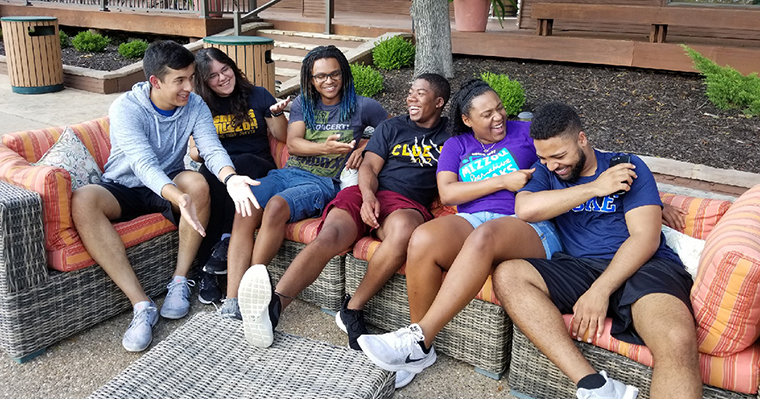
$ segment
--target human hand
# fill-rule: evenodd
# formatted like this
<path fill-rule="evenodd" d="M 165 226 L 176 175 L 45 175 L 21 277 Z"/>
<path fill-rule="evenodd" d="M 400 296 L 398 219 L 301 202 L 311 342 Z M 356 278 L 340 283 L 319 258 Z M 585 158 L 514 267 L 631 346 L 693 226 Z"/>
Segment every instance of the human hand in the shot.
<path fill-rule="evenodd" d="M 272 114 L 278 114 L 285 111 L 284 110 L 291 101 L 289 96 L 288 98 L 287 98 L 276 103 L 272 105 L 269 109 Z"/>
<path fill-rule="evenodd" d="M 189 194 L 183 194 L 178 198 L 177 204 L 180 210 L 181 216 L 187 223 L 202 236 L 205 237 L 205 229 L 200 222 L 197 217 L 196 208 Z"/>
<path fill-rule="evenodd" d="M 535 167 L 530 169 L 521 169 L 507 174 L 502 176 L 505 189 L 510 191 L 515 192 L 523 188 L 532 177 L 532 175 L 535 171 Z"/>
<path fill-rule="evenodd" d="M 340 138 L 340 134 L 336 134 L 328 137 L 324 143 L 325 149 L 325 154 L 346 154 L 350 152 L 354 149 L 355 144 L 355 140 L 353 140 L 349 143 L 343 143 L 338 141 Z"/>
<path fill-rule="evenodd" d="M 241 214 L 244 218 L 252 215 L 251 203 L 256 209 L 260 209 L 260 205 L 250 189 L 250 186 L 255 186 L 260 184 L 260 182 L 243 175 L 233 175 L 227 182 L 227 186 L 226 186 L 228 193 L 235 204 L 236 212 Z"/>
<path fill-rule="evenodd" d="M 634 170 L 635 169 L 635 165 L 631 163 L 622 163 L 606 169 L 593 183 L 597 189 L 597 197 L 602 197 L 621 191 L 628 192 L 633 181 L 637 176 Z"/>
<path fill-rule="evenodd" d="M 668 204 L 663 204 L 662 213 L 662 217 L 663 223 L 667 225 L 676 230 L 683 232 L 685 225 L 685 216 L 689 213 L 685 210 Z"/>
<path fill-rule="evenodd" d="M 361 216 L 364 223 L 373 228 L 377 230 L 380 226 L 377 219 L 379 218 L 380 210 L 380 203 L 374 195 L 369 196 L 367 195 L 363 195 L 363 202 L 361 208 Z"/>
<path fill-rule="evenodd" d="M 609 303 L 609 297 L 596 291 L 591 288 L 579 298 L 573 307 L 573 317 L 571 327 L 571 336 L 581 342 L 586 335 L 588 343 L 592 342 L 594 335 L 599 338 L 602 334 L 604 329 L 604 325 Z"/>

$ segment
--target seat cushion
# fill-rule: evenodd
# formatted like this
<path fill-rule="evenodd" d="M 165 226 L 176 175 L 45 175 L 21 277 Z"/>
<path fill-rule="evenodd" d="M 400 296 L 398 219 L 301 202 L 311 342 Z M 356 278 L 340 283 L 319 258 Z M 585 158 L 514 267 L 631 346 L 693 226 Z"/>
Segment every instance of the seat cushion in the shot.
<path fill-rule="evenodd" d="M 717 356 L 729 356 L 743 351 L 755 342 L 760 335 L 760 184 L 745 192 L 730 208 L 720 220 L 707 238 L 700 262 L 697 276 L 691 293 L 691 297 L 698 328 L 698 335 L 701 352 Z"/>
<path fill-rule="evenodd" d="M 703 383 L 727 390 L 750 394 L 758 393 L 758 382 L 760 382 L 760 343 L 756 343 L 740 352 L 726 357 L 715 356 L 703 353 L 699 353 L 700 370 Z M 646 346 L 630 344 L 616 339 L 610 335 L 612 320 L 608 317 L 605 322 L 604 332 L 601 337 L 595 338 L 591 344 L 619 354 L 637 362 L 650 367 L 654 367 L 654 360 L 650 351 Z M 569 333 L 571 331 L 572 315 L 562 315 Z"/>
<path fill-rule="evenodd" d="M 321 219 L 322 218 L 309 218 L 293 223 L 286 224 L 285 239 L 296 242 L 307 244 L 311 243 L 316 238 Z"/>
<path fill-rule="evenodd" d="M 681 232 L 695 238 L 705 240 L 710 233 L 721 218 L 728 210 L 732 204 L 730 201 L 713 199 L 699 198 L 683 195 L 678 195 L 660 192 L 662 202 L 682 209 L 688 211 L 685 220 L 685 228 Z"/>

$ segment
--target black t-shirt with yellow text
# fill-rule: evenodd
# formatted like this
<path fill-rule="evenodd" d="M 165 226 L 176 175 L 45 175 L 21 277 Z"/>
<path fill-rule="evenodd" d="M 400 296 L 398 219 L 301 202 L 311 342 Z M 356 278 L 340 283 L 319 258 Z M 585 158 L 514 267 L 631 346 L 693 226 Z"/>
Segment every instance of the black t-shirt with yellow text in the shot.
<path fill-rule="evenodd" d="M 275 98 L 264 88 L 255 86 L 248 98 L 250 120 L 244 122 L 236 127 L 233 124 L 233 116 L 230 112 L 230 103 L 228 98 L 220 101 L 221 112 L 214 115 L 214 122 L 219 139 L 231 158 L 244 154 L 253 154 L 268 160 L 272 160 L 267 134 L 267 129 L 264 117 L 271 117 L 270 106 L 276 103 Z"/>

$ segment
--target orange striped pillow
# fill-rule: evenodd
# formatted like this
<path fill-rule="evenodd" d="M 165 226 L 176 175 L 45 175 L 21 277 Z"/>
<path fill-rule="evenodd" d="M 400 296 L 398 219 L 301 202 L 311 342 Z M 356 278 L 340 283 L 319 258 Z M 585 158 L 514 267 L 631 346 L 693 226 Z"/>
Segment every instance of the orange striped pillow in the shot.
<path fill-rule="evenodd" d="M 25 159 L 28 163 L 36 162 L 54 145 L 64 130 L 64 127 L 51 127 L 49 128 L 10 133 L 2 135 L 2 143 Z M 104 117 L 93 120 L 69 126 L 76 134 L 92 155 L 102 170 L 110 154 L 109 117 Z"/>
<path fill-rule="evenodd" d="M 730 201 L 701 198 L 697 198 L 689 196 L 666 193 L 659 193 L 663 203 L 678 207 L 687 211 L 685 228 L 682 232 L 692 237 L 704 240 L 708 236 L 719 220 L 728 210 L 732 203 Z"/>
<path fill-rule="evenodd" d="M 760 336 L 760 184 L 745 193 L 737 200 L 720 220 L 708 237 L 702 255 L 697 276 L 691 294 L 692 302 L 698 326 L 698 335 L 701 352 L 719 356 L 728 356 L 742 351 L 754 343 Z"/>

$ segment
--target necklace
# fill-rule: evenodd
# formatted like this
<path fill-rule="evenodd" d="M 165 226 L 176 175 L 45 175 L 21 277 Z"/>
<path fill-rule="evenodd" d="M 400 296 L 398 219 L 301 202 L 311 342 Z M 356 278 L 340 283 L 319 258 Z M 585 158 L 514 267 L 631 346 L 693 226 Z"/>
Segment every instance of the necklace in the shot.
<path fill-rule="evenodd" d="M 481 141 L 476 139 L 480 144 L 483 150 L 484 155 L 489 156 L 487 155 L 492 155 L 494 146 L 496 145 L 496 142 L 492 143 L 487 149 L 485 146 Z"/>

